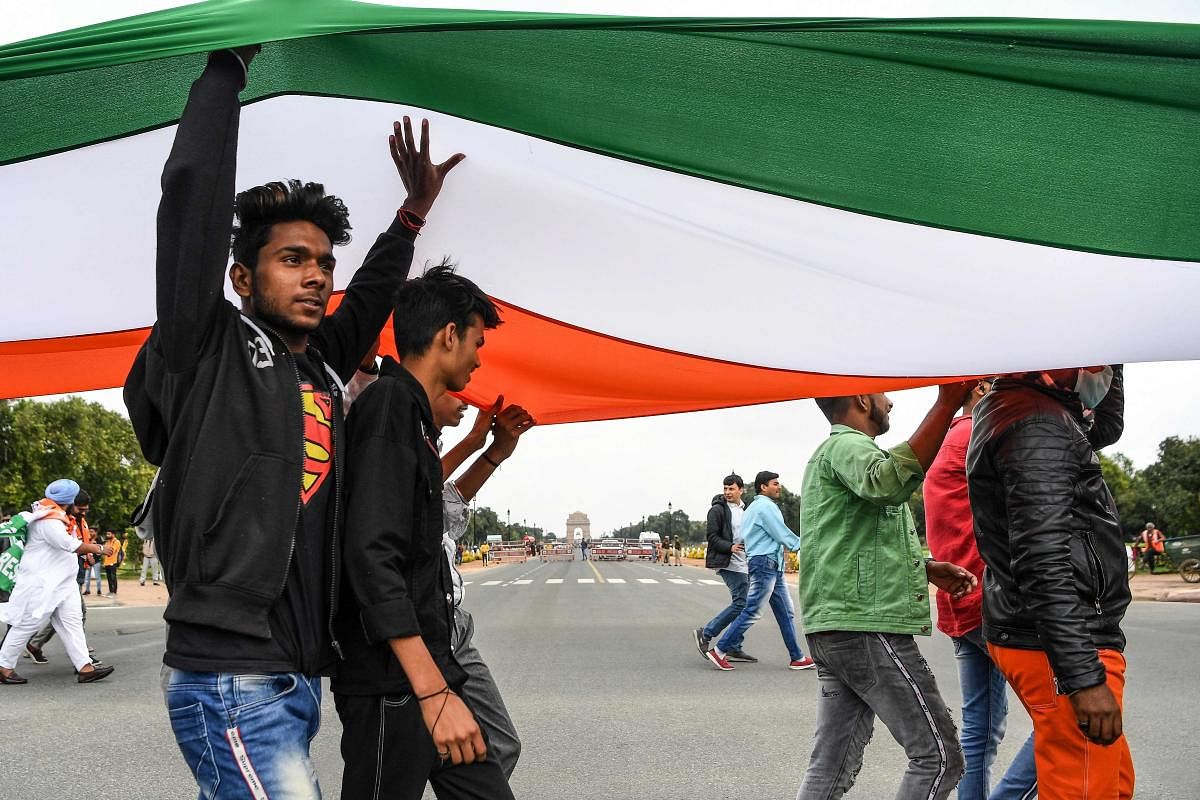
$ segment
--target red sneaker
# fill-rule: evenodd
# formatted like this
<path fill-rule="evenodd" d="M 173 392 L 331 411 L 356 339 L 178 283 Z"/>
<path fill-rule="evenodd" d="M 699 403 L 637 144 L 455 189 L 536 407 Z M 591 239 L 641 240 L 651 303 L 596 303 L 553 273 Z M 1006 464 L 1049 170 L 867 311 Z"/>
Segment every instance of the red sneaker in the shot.
<path fill-rule="evenodd" d="M 806 656 L 800 659 L 791 661 L 788 666 L 789 669 L 794 670 L 803 670 L 815 668 L 816 664 L 810 657 Z"/>
<path fill-rule="evenodd" d="M 717 669 L 724 671 L 731 671 L 735 668 L 730 664 L 726 658 L 719 654 L 715 648 L 706 651 L 705 656 L 709 661 L 715 665 Z"/>

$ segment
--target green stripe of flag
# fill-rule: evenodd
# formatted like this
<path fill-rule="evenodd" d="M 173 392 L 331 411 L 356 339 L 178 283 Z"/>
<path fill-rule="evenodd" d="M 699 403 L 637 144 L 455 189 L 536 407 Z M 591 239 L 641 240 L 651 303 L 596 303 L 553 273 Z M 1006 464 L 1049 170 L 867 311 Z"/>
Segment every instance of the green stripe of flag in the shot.
<path fill-rule="evenodd" d="M 1200 92 L 1200 25 L 1030 20 L 806 21 L 670 20 L 424 11 L 342 3 L 337 23 L 322 24 L 325 4 L 237 3 L 222 1 L 153 15 L 158 24 L 120 22 L 0 48 L 0 114 L 9 129 L 0 140 L 0 164 L 172 123 L 204 58 L 191 53 L 248 41 L 304 35 L 269 45 L 255 62 L 246 100 L 286 93 L 322 94 L 411 104 L 637 162 L 803 200 L 905 221 L 1090 251 L 1200 261 Z"/>

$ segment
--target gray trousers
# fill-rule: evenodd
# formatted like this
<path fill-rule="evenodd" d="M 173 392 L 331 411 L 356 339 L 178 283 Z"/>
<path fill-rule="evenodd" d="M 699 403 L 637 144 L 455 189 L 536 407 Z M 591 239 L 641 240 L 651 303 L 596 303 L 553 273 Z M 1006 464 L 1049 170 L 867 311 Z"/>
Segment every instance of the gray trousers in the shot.
<path fill-rule="evenodd" d="M 964 771 L 965 762 L 952 716 L 939 692 L 935 680 L 911 635 L 855 632 L 825 632 L 807 635 L 811 655 L 817 663 L 819 687 L 816 728 L 811 759 L 796 800 L 837 800 L 852 786 L 862 765 L 864 748 L 871 738 L 877 715 L 906 753 L 910 762 L 896 793 L 897 800 L 943 800 L 954 790 Z"/>
<path fill-rule="evenodd" d="M 474 622 L 471 614 L 459 606 L 455 610 L 455 624 L 451 639 L 454 657 L 469 677 L 460 691 L 461 696 L 474 713 L 479 724 L 486 734 L 488 743 L 488 759 L 498 763 L 506 777 L 510 777 L 520 756 L 521 744 L 514 725 L 509 715 L 497 685 L 488 667 L 473 644 Z"/>
<path fill-rule="evenodd" d="M 29 640 L 29 644 L 38 649 L 40 649 L 54 637 L 55 631 L 52 622 L 47 622 L 45 626 Z M 86 611 L 87 605 L 81 598 L 82 620 L 81 624 L 85 625 L 87 613 Z"/>

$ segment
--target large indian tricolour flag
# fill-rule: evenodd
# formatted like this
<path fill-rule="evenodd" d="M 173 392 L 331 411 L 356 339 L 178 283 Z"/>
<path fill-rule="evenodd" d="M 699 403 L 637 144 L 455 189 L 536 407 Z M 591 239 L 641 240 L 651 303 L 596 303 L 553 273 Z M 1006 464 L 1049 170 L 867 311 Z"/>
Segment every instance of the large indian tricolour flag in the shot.
<path fill-rule="evenodd" d="M 244 94 L 238 187 L 292 177 L 321 181 L 350 205 L 356 241 L 340 254 L 339 289 L 404 195 L 385 148 L 392 119 L 430 117 L 436 157 L 465 152 L 418 243 L 416 267 L 449 255 L 499 303 L 506 323 L 489 340 L 468 398 L 479 401 L 503 392 L 547 423 L 656 414 L 933 383 L 940 377 L 1111 362 L 1200 358 L 1200 30 L 1194 3 L 1036 4 L 1040 18 L 995 17 L 1012 5 L 929 3 L 930 16 L 897 20 L 856 16 L 855 4 L 784 5 L 790 16 L 681 17 L 414 8 L 338 0 L 210 0 L 0 45 L 0 240 L 3 244 L 4 307 L 0 315 L 0 398 L 118 386 L 154 319 L 154 234 L 159 175 L 190 85 L 209 50 L 264 41 Z M 1119 13 L 1136 8 L 1139 19 L 1070 19 L 1078 11 Z M 649 4 L 645 13 L 687 13 L 688 4 Z"/>

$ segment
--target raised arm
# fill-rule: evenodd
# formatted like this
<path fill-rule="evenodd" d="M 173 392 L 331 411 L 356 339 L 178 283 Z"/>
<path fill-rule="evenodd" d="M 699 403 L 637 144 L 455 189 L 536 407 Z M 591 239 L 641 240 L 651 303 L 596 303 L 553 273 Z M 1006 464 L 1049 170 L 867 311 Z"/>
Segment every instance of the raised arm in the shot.
<path fill-rule="evenodd" d="M 428 120 L 422 120 L 419 147 L 414 140 L 410 120 L 406 116 L 402 122 L 395 122 L 388 143 L 390 155 L 408 195 L 387 231 L 380 235 L 351 281 L 337 310 L 325 319 L 314 335 L 314 342 L 326 360 L 342 379 L 348 381 L 384 325 L 391 311 L 393 293 L 407 277 L 411 264 L 415 238 L 441 190 L 446 175 L 466 157 L 459 152 L 440 164 L 433 163 L 430 157 Z"/>
<path fill-rule="evenodd" d="M 222 288 L 230 248 L 240 108 L 238 94 L 247 81 L 247 66 L 257 48 L 213 52 L 204 71 L 192 86 L 161 180 L 162 192 L 157 218 L 156 293 L 158 341 L 170 372 L 181 372 L 196 363 L 223 297 Z"/>

